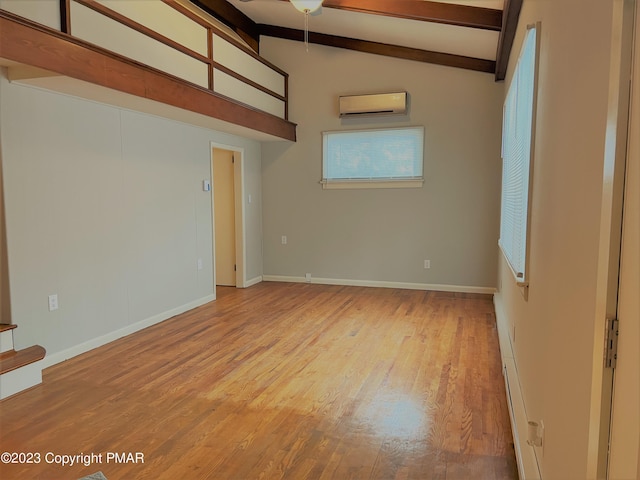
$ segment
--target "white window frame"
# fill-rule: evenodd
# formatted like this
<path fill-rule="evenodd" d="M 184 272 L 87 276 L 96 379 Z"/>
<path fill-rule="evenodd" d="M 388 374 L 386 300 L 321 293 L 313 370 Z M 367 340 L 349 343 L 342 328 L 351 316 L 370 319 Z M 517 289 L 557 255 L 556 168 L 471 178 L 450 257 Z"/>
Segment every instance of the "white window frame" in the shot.
<path fill-rule="evenodd" d="M 424 182 L 424 126 L 409 126 L 407 127 L 402 127 L 333 131 L 328 131 L 322 132 L 323 139 L 322 146 L 323 156 L 322 167 L 322 178 L 321 182 L 323 189 L 353 189 L 376 188 L 421 188 Z M 420 139 L 416 155 L 419 160 L 420 170 L 420 175 L 403 177 L 381 177 L 355 178 L 327 177 L 327 170 L 329 146 L 330 141 L 344 135 L 356 135 L 361 133 L 368 134 L 379 132 L 391 132 L 400 130 L 411 131 L 418 131 Z"/>
<path fill-rule="evenodd" d="M 531 204 L 536 117 L 537 91 L 539 58 L 540 22 L 529 26 L 525 38 L 504 104 L 502 148 L 503 167 L 502 182 L 500 236 L 499 246 L 519 286 L 528 286 L 529 282 L 528 276 L 531 216 Z"/>

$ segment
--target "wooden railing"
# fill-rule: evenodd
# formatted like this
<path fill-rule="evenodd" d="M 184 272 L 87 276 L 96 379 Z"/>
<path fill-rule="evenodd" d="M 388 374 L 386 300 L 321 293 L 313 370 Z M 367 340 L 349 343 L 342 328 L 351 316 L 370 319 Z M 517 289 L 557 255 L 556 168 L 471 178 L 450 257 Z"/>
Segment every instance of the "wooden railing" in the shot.
<path fill-rule="evenodd" d="M 61 0 L 61 31 L 177 77 L 231 99 L 288 120 L 288 74 L 259 56 L 248 47 L 211 24 L 175 0 L 126 0 Z"/>
<path fill-rule="evenodd" d="M 296 125 L 288 120 L 288 74 L 262 58 L 240 40 L 229 34 L 210 17 L 189 2 L 182 0 L 60 0 L 56 2 L 9 2 L 0 7 L 0 66 L 22 64 L 170 105 L 250 129 L 249 136 L 262 139 L 277 138 L 296 141 Z"/>

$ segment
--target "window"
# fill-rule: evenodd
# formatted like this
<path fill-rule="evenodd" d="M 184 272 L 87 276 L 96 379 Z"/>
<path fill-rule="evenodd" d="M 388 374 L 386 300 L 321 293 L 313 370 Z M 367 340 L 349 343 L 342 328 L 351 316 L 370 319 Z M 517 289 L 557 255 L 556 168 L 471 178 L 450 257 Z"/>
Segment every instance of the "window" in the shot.
<path fill-rule="evenodd" d="M 323 132 L 323 152 L 322 182 L 323 188 L 382 188 L 421 187 L 423 182 L 423 157 L 424 127 L 409 127 L 405 128 L 358 130 L 331 132 Z"/>
<path fill-rule="evenodd" d="M 501 213 L 500 238 L 499 245 L 515 276 L 518 284 L 522 286 L 527 285 L 527 276 L 530 197 L 531 193 L 531 160 L 533 156 L 534 144 L 536 89 L 537 40 L 536 27 L 529 27 L 523 45 L 504 104 L 502 156 L 503 160 Z"/>

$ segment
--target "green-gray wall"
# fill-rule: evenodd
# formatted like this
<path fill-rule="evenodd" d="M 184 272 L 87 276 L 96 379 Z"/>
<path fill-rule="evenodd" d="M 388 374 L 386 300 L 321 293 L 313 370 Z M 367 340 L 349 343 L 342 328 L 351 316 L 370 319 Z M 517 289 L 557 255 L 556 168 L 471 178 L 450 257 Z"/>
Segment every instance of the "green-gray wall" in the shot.
<path fill-rule="evenodd" d="M 260 142 L 254 141 L 158 117 L 8 82 L 5 71 L 0 77 L 0 118 L 12 322 L 19 326 L 15 333 L 17 349 L 39 343 L 47 349 L 49 363 L 118 336 L 214 297 L 211 193 L 203 191 L 202 181 L 211 178 L 211 142 L 244 150 L 245 193 L 252 195 L 252 203 L 245 205 L 247 247 L 245 268 L 248 281 L 262 275 L 260 167 Z M 60 309 L 49 313 L 47 296 L 58 293 Z M 204 269 L 197 271 L 197 258 L 202 258 Z"/>
<path fill-rule="evenodd" d="M 503 84 L 495 83 L 492 75 L 320 46 L 311 44 L 307 53 L 302 43 L 262 37 L 261 54 L 289 73 L 290 119 L 298 124 L 298 142 L 294 144 L 275 143 L 263 145 L 263 194 L 264 272 L 266 276 L 303 278 L 305 274 L 331 280 L 492 288 L 496 286 L 501 169 L 500 144 Z M 323 190 L 319 182 L 321 175 L 321 132 L 327 130 L 425 125 L 424 187 L 416 189 Z M 387 92 L 405 89 L 411 95 L 409 116 L 341 121 L 338 115 L 338 95 Z M 431 269 L 424 269 L 425 259 L 431 260 Z M 287 245 L 280 244 L 282 235 L 287 235 Z"/>

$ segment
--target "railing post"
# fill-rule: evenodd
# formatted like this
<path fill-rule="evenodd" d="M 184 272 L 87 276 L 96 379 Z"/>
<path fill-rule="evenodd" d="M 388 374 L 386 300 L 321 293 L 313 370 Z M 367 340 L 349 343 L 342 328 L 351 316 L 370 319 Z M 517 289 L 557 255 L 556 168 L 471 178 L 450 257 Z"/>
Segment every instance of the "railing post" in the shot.
<path fill-rule="evenodd" d="M 287 74 L 288 75 L 284 75 L 284 83 L 285 81 L 284 90 L 284 98 L 285 96 L 284 105 L 284 119 L 287 120 L 289 119 L 289 85 L 288 81 L 289 79 L 289 75 Z"/>
<path fill-rule="evenodd" d="M 213 93 L 214 89 L 214 72 L 213 49 L 213 31 L 211 27 L 207 27 L 207 54 L 209 61 L 208 68 L 209 84 L 209 88 Z"/>
<path fill-rule="evenodd" d="M 61 20 L 60 31 L 67 34 L 71 34 L 71 29 L 70 6 L 70 0 L 60 0 L 60 16 Z"/>

